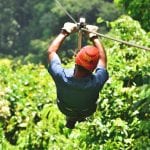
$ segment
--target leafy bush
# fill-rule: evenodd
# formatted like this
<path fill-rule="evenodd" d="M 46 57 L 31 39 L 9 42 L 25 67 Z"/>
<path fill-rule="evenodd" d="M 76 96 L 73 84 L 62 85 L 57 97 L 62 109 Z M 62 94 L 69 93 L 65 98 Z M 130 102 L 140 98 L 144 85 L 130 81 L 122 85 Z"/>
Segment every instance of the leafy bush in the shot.
<path fill-rule="evenodd" d="M 130 1 L 128 0 L 115 0 L 115 4 L 116 3 L 122 8 L 124 7 L 125 12 L 135 19 L 139 21 L 142 26 L 142 29 L 143 27 L 146 31 L 150 31 L 150 25 L 149 27 L 150 21 L 150 15 L 149 10 L 150 4 L 148 0 L 137 0 L 139 1 L 135 0 Z"/>
<path fill-rule="evenodd" d="M 98 107 L 96 113 L 85 122 L 77 124 L 75 129 L 72 130 L 65 128 L 65 117 L 59 112 L 55 101 L 56 95 L 54 83 L 43 65 L 35 65 L 30 63 L 23 66 L 20 62 L 13 62 L 12 60 L 4 59 L 0 59 L 0 113 L 0 126 L 0 149 L 7 150 L 7 149 L 16 150 L 24 149 L 29 150 L 49 150 L 54 149 L 58 150 L 62 149 L 97 150 L 95 149 L 106 150 L 131 150 L 148 150 L 150 147 L 149 132 L 150 134 L 150 123 L 149 119 L 150 115 L 150 76 L 149 72 L 150 68 L 149 60 L 150 56 L 149 52 L 139 49 L 127 46 L 107 40 L 103 40 L 108 56 L 108 68 L 110 76 L 109 80 L 100 94 Z M 149 38 L 145 31 L 141 29 L 140 24 L 127 16 L 123 16 L 111 24 L 112 28 L 109 34 L 115 37 L 130 41 L 133 41 L 142 45 L 149 46 Z M 67 67 L 74 65 L 70 63 Z"/>

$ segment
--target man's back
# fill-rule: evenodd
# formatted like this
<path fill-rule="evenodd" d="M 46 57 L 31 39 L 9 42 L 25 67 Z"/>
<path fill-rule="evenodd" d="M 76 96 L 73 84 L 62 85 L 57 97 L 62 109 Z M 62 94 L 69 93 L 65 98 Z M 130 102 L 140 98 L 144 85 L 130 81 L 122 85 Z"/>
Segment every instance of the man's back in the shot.
<path fill-rule="evenodd" d="M 80 111 L 93 108 L 95 105 L 99 95 L 99 93 L 107 79 L 108 79 L 108 74 L 106 70 L 106 69 L 100 67 L 96 69 L 95 73 L 83 78 L 76 79 L 74 76 L 74 70 L 72 69 L 66 69 L 62 68 L 60 60 L 57 54 L 56 53 L 53 59 L 54 60 L 51 60 L 49 68 L 49 72 L 52 76 L 55 82 L 57 89 L 57 97 L 63 106 L 70 108 L 77 109 L 75 110 Z"/>
<path fill-rule="evenodd" d="M 53 78 L 55 82 L 57 91 L 57 103 L 59 108 L 62 113 L 66 115 L 67 127 L 72 129 L 75 125 L 76 121 L 80 121 L 93 114 L 96 110 L 96 101 L 99 95 L 99 92 L 108 78 L 108 74 L 106 69 L 107 67 L 107 57 L 104 49 L 97 36 L 94 32 L 97 32 L 98 27 L 90 25 L 86 25 L 87 30 L 88 28 L 87 34 L 89 38 L 93 43 L 93 45 L 87 45 L 80 49 L 75 58 L 75 66 L 74 71 L 70 72 L 62 68 L 60 59 L 56 53 L 59 49 L 66 37 L 70 34 L 78 31 L 77 24 L 71 23 L 65 23 L 62 29 L 60 34 L 55 38 L 49 47 L 48 50 L 49 72 Z M 96 73 L 92 75 L 92 73 L 96 68 Z"/>

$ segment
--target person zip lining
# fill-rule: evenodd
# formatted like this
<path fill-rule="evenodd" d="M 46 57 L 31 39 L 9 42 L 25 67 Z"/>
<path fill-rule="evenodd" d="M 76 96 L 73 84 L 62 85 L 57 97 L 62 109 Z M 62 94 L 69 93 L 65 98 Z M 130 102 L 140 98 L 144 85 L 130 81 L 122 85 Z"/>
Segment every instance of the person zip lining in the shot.
<path fill-rule="evenodd" d="M 97 35 L 93 33 L 97 31 L 99 27 L 91 25 L 86 25 L 87 32 L 85 31 L 88 36 L 88 38 L 92 41 L 93 45 L 87 45 L 81 48 L 77 54 L 75 58 L 75 67 L 68 69 L 63 68 L 59 57 L 57 54 L 57 52 L 64 41 L 69 35 L 79 31 L 77 24 L 68 22 L 66 22 L 61 30 L 61 31 L 49 46 L 47 51 L 48 57 L 48 71 L 52 77 L 54 81 L 56 86 L 57 96 L 57 104 L 59 109 L 66 117 L 66 127 L 72 129 L 75 127 L 76 122 L 85 121 L 87 117 L 91 116 L 96 110 L 97 104 L 97 100 L 99 97 L 99 93 L 108 79 L 107 62 L 107 58 L 105 50 L 102 44 L 99 40 Z"/>

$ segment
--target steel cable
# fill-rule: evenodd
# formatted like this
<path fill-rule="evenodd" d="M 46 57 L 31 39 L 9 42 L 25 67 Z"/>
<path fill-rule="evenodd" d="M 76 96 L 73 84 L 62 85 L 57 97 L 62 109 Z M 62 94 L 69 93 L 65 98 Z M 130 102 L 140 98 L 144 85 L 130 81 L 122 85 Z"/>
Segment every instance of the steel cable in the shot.
<path fill-rule="evenodd" d="M 76 20 L 70 15 L 68 11 L 66 11 L 66 10 L 61 4 L 58 0 L 55 0 L 57 4 L 61 7 L 66 14 L 73 22 L 77 24 Z"/>
<path fill-rule="evenodd" d="M 115 41 L 128 45 L 134 47 L 146 50 L 150 50 L 150 48 L 143 46 L 138 45 L 133 43 L 122 40 L 118 39 L 105 35 L 95 32 L 89 31 L 89 30 L 85 28 L 81 28 L 82 31 L 91 32 L 97 35 L 98 36 L 102 37 Z"/>
<path fill-rule="evenodd" d="M 91 32 L 93 33 L 97 35 L 98 36 L 109 39 L 115 41 L 122 43 L 126 45 L 127 45 L 138 48 L 150 51 L 150 48 L 148 47 L 138 45 L 134 43 L 129 42 L 122 40 L 111 37 L 100 33 L 95 32 Z M 70 13 L 66 11 L 66 10 L 61 4 L 58 0 L 55 0 L 57 3 L 62 9 L 65 13 L 74 23 L 78 24 L 78 22 L 69 14 Z M 89 31 L 89 30 L 85 28 L 81 28 L 82 31 L 90 32 L 92 31 Z"/>

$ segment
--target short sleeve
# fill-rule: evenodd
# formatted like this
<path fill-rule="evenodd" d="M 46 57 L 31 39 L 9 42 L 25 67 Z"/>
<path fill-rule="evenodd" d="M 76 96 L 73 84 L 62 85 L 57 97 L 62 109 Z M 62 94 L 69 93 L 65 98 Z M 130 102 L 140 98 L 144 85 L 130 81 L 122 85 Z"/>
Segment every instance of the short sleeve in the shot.
<path fill-rule="evenodd" d="M 61 62 L 59 57 L 55 52 L 54 56 L 49 63 L 48 70 L 48 71 L 54 79 L 56 79 L 62 76 L 63 69 L 61 65 Z"/>
<path fill-rule="evenodd" d="M 95 77 L 96 75 L 97 80 L 101 87 L 103 86 L 108 79 L 109 77 L 109 75 L 106 69 L 102 67 L 98 67 L 95 72 Z"/>

